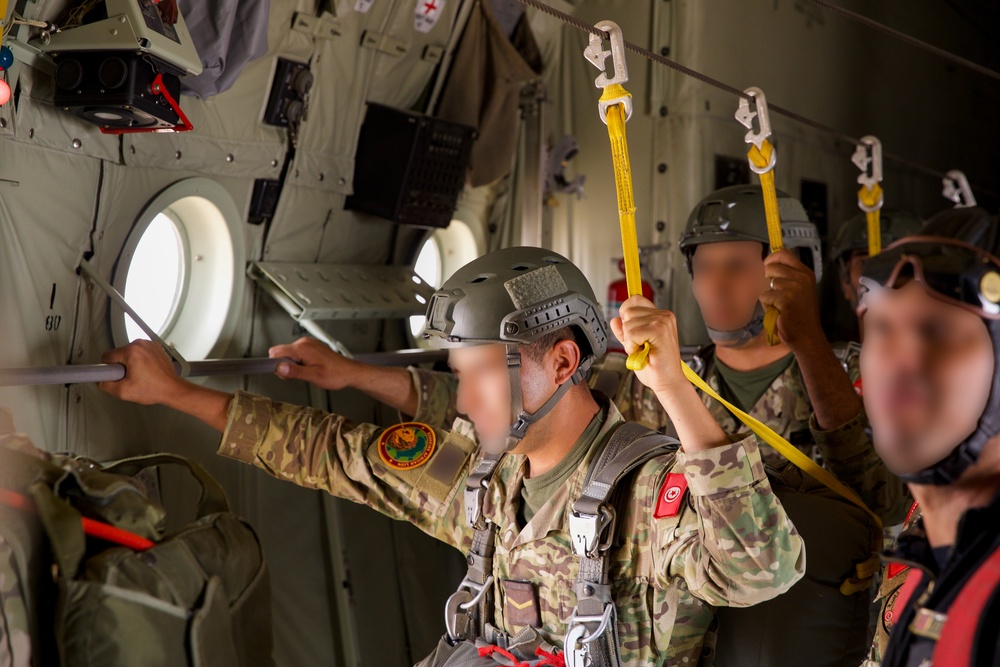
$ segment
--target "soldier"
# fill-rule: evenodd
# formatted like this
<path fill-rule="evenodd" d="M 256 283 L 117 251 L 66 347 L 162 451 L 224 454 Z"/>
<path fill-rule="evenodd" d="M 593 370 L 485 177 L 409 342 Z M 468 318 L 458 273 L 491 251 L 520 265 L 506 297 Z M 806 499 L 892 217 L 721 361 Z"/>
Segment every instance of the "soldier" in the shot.
<path fill-rule="evenodd" d="M 838 288 L 837 292 L 849 306 L 851 313 L 856 312 L 858 304 L 858 283 L 864 262 L 869 256 L 869 246 L 867 217 L 863 212 L 844 222 L 837 233 L 830 252 L 830 259 L 837 269 Z M 884 249 L 901 238 L 917 234 L 923 223 L 915 214 L 901 210 L 883 209 L 880 214 L 881 244 Z M 849 322 L 826 322 L 828 331 L 835 330 L 842 333 L 839 340 L 860 341 L 860 331 L 855 317 L 851 317 Z M 837 306 L 826 309 L 828 313 L 838 313 L 843 309 L 838 302 Z"/>
<path fill-rule="evenodd" d="M 860 418 L 862 405 L 843 369 L 846 365 L 851 376 L 856 375 L 856 356 L 837 358 L 820 327 L 815 275 L 795 251 L 805 249 L 812 265 L 819 268 L 821 259 L 818 235 L 800 202 L 779 191 L 778 201 L 787 249 L 768 256 L 769 238 L 760 186 L 731 186 L 708 195 L 693 210 L 680 240 L 695 297 L 713 343 L 697 352 L 691 366 L 723 397 L 764 423 L 812 457 L 818 453 L 810 426 L 810 416 L 815 414 L 815 430 L 830 430 Z M 625 416 L 668 433 L 671 425 L 650 394 L 628 374 L 623 373 L 615 399 Z M 727 433 L 739 432 L 743 427 L 725 407 L 705 394 L 703 401 Z M 774 305 L 782 314 L 779 325 L 780 344 L 768 346 L 763 329 L 764 307 Z M 768 447 L 762 450 L 766 462 L 782 465 L 785 459 Z M 610 357 L 603 370 L 624 360 Z"/>
<path fill-rule="evenodd" d="M 909 566 L 904 583 L 886 599 L 888 646 L 881 664 L 896 667 L 996 665 L 1000 660 L 1000 607 L 1000 396 L 997 354 L 1000 349 L 1000 230 L 996 217 L 979 208 L 952 209 L 932 217 L 919 235 L 907 238 L 866 262 L 862 271 L 859 314 L 866 326 L 860 366 L 866 379 L 864 401 L 871 420 L 875 447 L 888 466 L 906 481 L 923 514 L 900 538 L 890 562 L 901 568 Z"/>
<path fill-rule="evenodd" d="M 637 302 L 623 306 L 625 346 L 648 340 L 654 345 L 648 369 L 638 375 L 664 403 L 683 442 L 683 450 L 664 444 L 662 435 L 630 443 L 654 452 L 633 474 L 616 512 L 602 505 L 592 514 L 580 509 L 593 485 L 585 483 L 626 427 L 613 403 L 591 394 L 583 380 L 589 365 L 606 349 L 607 325 L 589 284 L 577 268 L 558 255 L 541 249 L 521 248 L 494 252 L 463 267 L 436 292 L 428 307 L 426 337 L 451 349 L 449 361 L 458 378 L 457 407 L 473 424 L 458 419 L 450 433 L 417 421 L 384 429 L 371 424 L 354 425 L 340 416 L 238 392 L 235 397 L 179 380 L 162 349 L 142 341 L 107 354 L 106 361 L 126 364 L 126 379 L 101 386 L 118 397 L 146 404 L 159 403 L 194 415 L 223 433 L 219 453 L 258 466 L 274 476 L 367 505 L 393 518 L 409 521 L 429 534 L 469 553 L 470 572 L 447 609 L 448 634 L 425 664 L 434 665 L 494 654 L 525 660 L 552 654 L 565 640 L 567 665 L 697 665 L 716 605 L 748 606 L 783 593 L 803 575 L 804 555 L 801 540 L 771 489 L 753 436 L 731 443 L 681 374 L 674 316 Z M 465 436 L 475 425 L 481 451 Z M 618 520 L 596 522 L 608 512 Z"/>

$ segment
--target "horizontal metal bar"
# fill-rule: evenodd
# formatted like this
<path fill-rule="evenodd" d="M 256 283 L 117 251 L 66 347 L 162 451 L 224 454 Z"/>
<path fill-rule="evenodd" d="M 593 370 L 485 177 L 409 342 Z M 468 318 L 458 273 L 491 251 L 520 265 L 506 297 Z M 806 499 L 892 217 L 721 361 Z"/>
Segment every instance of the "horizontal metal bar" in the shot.
<path fill-rule="evenodd" d="M 22 386 L 61 385 L 117 381 L 125 378 L 125 366 L 121 364 L 95 364 L 91 365 L 72 365 L 0 369 L 0 386 Z M 190 362 L 190 377 L 230 376 L 273 373 L 280 361 L 292 361 L 287 359 L 252 358 L 248 359 L 221 359 Z M 403 366 L 420 363 L 441 361 L 447 359 L 447 352 L 443 350 L 410 349 L 390 352 L 359 354 L 354 355 L 355 360 L 378 366 Z M 175 361 L 175 369 L 179 369 Z"/>
<path fill-rule="evenodd" d="M 62 385 L 118 381 L 125 377 L 125 366 L 121 364 L 92 364 L 0 369 L 0 387 L 21 386 Z M 234 376 L 273 373 L 279 361 L 292 361 L 287 359 L 250 358 L 246 359 L 221 359 L 190 362 L 190 377 Z M 359 354 L 353 355 L 355 360 L 377 366 L 406 366 L 414 364 L 443 361 L 447 359 L 447 350 L 406 349 L 397 351 Z M 699 348 L 685 345 L 681 350 L 683 359 L 689 362 Z M 175 369 L 179 369 L 175 361 Z"/>

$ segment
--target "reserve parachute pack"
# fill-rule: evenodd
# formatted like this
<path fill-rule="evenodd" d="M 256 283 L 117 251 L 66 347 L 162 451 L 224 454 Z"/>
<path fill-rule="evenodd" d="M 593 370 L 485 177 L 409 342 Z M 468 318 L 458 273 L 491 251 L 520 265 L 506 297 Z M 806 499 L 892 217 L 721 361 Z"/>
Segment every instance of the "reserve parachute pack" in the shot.
<path fill-rule="evenodd" d="M 0 434 L 0 664 L 16 667 L 269 667 L 273 666 L 269 576 L 257 536 L 248 524 L 231 513 L 223 488 L 200 465 L 174 454 L 159 454 L 137 457 L 104 466 L 86 459 L 40 452 L 24 436 Z M 176 465 L 188 470 L 202 488 L 195 523 L 167 533 L 165 508 L 150 499 L 142 483 L 134 475 L 158 465 Z"/>

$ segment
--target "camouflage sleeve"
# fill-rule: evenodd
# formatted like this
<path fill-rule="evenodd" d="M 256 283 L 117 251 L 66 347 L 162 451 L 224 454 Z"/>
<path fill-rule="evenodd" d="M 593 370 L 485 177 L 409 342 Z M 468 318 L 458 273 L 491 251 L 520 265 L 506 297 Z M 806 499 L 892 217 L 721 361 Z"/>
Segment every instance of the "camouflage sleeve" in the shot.
<path fill-rule="evenodd" d="M 433 537 L 464 550 L 471 544 L 471 531 L 465 523 L 461 489 L 474 459 L 475 445 L 460 435 L 424 426 L 427 434 L 419 444 L 428 455 L 395 465 L 380 450 L 381 437 L 399 426 L 384 429 L 372 424 L 355 425 L 344 417 L 313 408 L 286 404 L 238 391 L 230 405 L 228 421 L 219 449 L 221 455 L 257 466 L 273 476 L 305 487 L 324 490 L 336 496 L 368 506 L 393 519 L 408 521 Z"/>
<path fill-rule="evenodd" d="M 888 526 L 902 522 L 912 501 L 905 485 L 898 477 L 891 473 L 876 453 L 867 429 L 868 425 L 866 413 L 862 410 L 854 419 L 833 430 L 825 431 L 819 428 L 813 415 L 810 420 L 810 427 L 814 440 L 819 447 L 826 467 L 847 486 L 857 493 L 869 508 Z"/>
<path fill-rule="evenodd" d="M 749 436 L 742 441 L 696 453 L 679 452 L 674 470 L 683 471 L 690 495 L 690 506 L 683 511 L 679 524 L 665 524 L 661 534 L 653 536 L 661 562 L 655 561 L 657 584 L 665 588 L 673 577 L 682 577 L 692 594 L 715 606 L 749 606 L 772 598 L 786 591 L 804 575 L 805 553 L 802 540 L 768 483 L 756 440 Z M 654 530 L 659 525 L 654 518 Z"/>
<path fill-rule="evenodd" d="M 417 412 L 414 416 L 415 421 L 426 423 L 438 428 L 449 428 L 458 416 L 456 405 L 457 399 L 457 380 L 452 373 L 426 370 L 410 366 L 409 370 L 418 396 Z"/>

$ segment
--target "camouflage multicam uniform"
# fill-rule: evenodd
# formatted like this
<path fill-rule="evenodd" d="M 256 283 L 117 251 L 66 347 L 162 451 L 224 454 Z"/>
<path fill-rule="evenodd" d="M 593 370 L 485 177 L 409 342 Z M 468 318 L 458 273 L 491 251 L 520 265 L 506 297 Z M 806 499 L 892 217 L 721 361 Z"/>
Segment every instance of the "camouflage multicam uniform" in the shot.
<path fill-rule="evenodd" d="M 877 667 L 884 657 L 890 634 L 895 618 L 895 603 L 910 568 L 897 564 L 891 564 L 883 567 L 881 584 L 875 602 L 880 603 L 880 611 L 872 646 L 869 661 L 865 663 L 865 667 Z M 922 515 L 919 505 L 914 502 L 902 527 L 901 534 L 911 534 L 918 529 L 918 522 Z"/>
<path fill-rule="evenodd" d="M 798 362 L 794 358 L 786 370 L 777 377 L 748 413 L 771 428 L 810 457 L 816 459 L 820 458 L 810 432 L 810 418 L 813 411 Z M 672 434 L 673 429 L 669 419 L 653 392 L 647 388 L 631 373 L 625 369 L 626 356 L 619 353 L 610 353 L 592 369 L 592 384 L 597 383 L 602 372 L 618 375 L 619 383 L 613 398 L 626 419 L 636 421 L 663 433 Z M 715 363 L 714 346 L 707 346 L 696 353 L 690 365 L 716 392 L 720 392 L 720 379 Z M 705 405 L 726 433 L 737 433 L 746 429 L 740 421 L 722 404 L 706 394 L 699 392 Z M 853 351 L 842 360 L 852 382 L 856 382 L 860 375 L 857 353 Z M 783 456 L 767 445 L 761 445 L 762 456 L 766 463 L 783 464 L 785 460 Z"/>
<path fill-rule="evenodd" d="M 865 414 L 861 413 L 855 418 L 831 431 L 821 431 L 811 419 L 806 424 L 810 437 L 831 471 L 850 488 L 855 489 L 872 511 L 888 521 L 901 521 L 900 512 L 905 512 L 908 501 L 904 486 L 887 470 L 871 444 Z M 453 374 L 410 368 L 418 400 L 419 420 L 434 424 L 447 424 L 458 417 L 455 404 L 457 382 Z M 715 643 L 715 633 L 711 621 L 715 611 L 695 600 L 685 627 L 675 626 L 673 641 L 680 645 L 686 643 L 676 634 L 685 631 L 688 645 L 695 646 L 700 642 L 709 647 Z M 782 458 L 773 465 L 766 465 L 768 477 L 783 485 L 787 478 L 795 479 L 797 472 L 792 464 Z M 667 425 L 665 411 L 656 403 L 657 410 L 649 410 L 648 415 L 663 419 Z M 712 652 L 707 650 L 703 658 L 711 665 Z M 856 347 L 849 349 L 855 359 L 851 367 L 856 370 Z M 825 554 L 815 560 L 815 564 L 833 554 Z M 648 391 L 649 400 L 656 401 L 654 394 Z M 599 372 L 591 375 L 593 385 Z M 843 550 L 849 550 L 852 546 L 844 543 Z M 613 353 L 604 358 L 614 360 Z M 878 550 L 878 544 L 873 544 L 871 549 Z M 624 370 L 624 357 L 621 361 Z"/>
<path fill-rule="evenodd" d="M 867 429 L 867 417 L 863 412 L 854 419 L 831 431 L 824 431 L 815 423 L 798 363 L 794 361 L 773 383 L 749 413 L 809 455 L 820 461 L 863 499 L 870 509 L 880 517 L 887 528 L 902 522 L 910 501 L 905 485 L 887 469 L 874 450 Z M 625 369 L 625 355 L 612 352 L 594 366 L 591 373 L 591 386 L 600 385 L 602 372 L 616 376 L 617 387 L 613 400 L 625 420 L 638 422 L 657 431 L 673 435 L 672 424 L 654 393 L 643 385 L 634 374 Z M 423 415 L 422 420 L 440 426 L 452 423 L 458 415 L 455 408 L 455 381 L 454 375 L 411 368 Z M 701 394 L 705 404 L 726 433 L 734 434 L 747 431 L 745 426 L 720 403 L 706 394 Z M 860 377 L 857 345 L 837 351 L 850 380 L 857 385 Z M 718 376 L 704 360 L 712 350 L 710 346 L 697 354 L 691 366 L 718 392 Z M 757 441 L 762 458 L 769 467 L 779 470 L 790 464 L 783 456 L 764 443 Z M 886 548 L 894 541 L 894 533 L 886 532 Z"/>
<path fill-rule="evenodd" d="M 629 667 L 656 664 L 696 666 L 714 613 L 711 605 L 745 606 L 769 599 L 789 589 L 804 572 L 804 551 L 800 538 L 772 492 L 753 437 L 703 452 L 670 454 L 655 458 L 637 470 L 624 513 L 620 514 L 622 544 L 611 556 L 610 577 L 617 609 L 622 663 Z M 466 552 L 473 534 L 466 524 L 461 490 L 477 456 L 469 424 L 459 419 L 451 431 L 432 429 L 438 445 L 432 458 L 421 468 L 403 471 L 387 467 L 378 453 L 382 429 L 371 424 L 354 425 L 342 417 L 311 408 L 291 406 L 240 392 L 232 402 L 219 453 L 257 466 L 276 477 L 362 503 L 392 518 L 409 521 L 430 535 Z M 510 582 L 530 582 L 537 597 L 538 627 L 532 629 L 545 644 L 559 647 L 576 600 L 574 590 L 578 567 L 568 528 L 568 507 L 581 491 L 590 463 L 622 415 L 605 401 L 606 416 L 586 456 L 559 491 L 521 529 L 517 522 L 526 458 L 507 454 L 492 479 L 483 511 L 498 527 L 494 565 L 496 585 L 494 626 L 511 635 L 527 630 L 516 623 L 531 599 L 510 600 L 507 590 Z M 431 383 L 421 388 L 417 421 L 438 424 L 453 410 L 447 379 L 431 375 Z M 676 516 L 657 519 L 653 515 L 669 472 L 685 474 L 690 495 Z"/>

